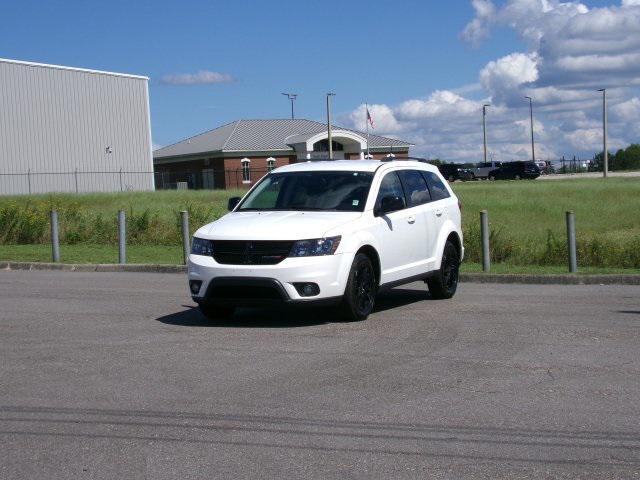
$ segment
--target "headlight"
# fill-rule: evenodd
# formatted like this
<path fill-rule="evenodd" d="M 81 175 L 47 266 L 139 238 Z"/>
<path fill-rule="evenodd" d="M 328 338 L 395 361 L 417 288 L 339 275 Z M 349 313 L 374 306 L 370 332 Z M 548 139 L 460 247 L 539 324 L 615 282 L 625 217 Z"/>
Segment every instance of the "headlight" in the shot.
<path fill-rule="evenodd" d="M 341 240 L 341 236 L 336 236 L 327 238 L 295 241 L 290 253 L 290 257 L 320 256 L 323 255 L 330 255 L 334 254 Z"/>
<path fill-rule="evenodd" d="M 197 237 L 193 237 L 191 249 L 191 253 L 197 255 L 209 256 L 213 256 L 213 243 L 211 240 L 199 238 Z"/>

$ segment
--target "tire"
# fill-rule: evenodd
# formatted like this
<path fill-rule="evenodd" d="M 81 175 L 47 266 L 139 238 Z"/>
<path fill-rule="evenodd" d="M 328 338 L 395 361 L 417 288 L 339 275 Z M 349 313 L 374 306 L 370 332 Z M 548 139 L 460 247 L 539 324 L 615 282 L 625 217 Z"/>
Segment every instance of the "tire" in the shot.
<path fill-rule="evenodd" d="M 355 257 L 350 270 L 341 308 L 341 317 L 348 321 L 357 321 L 366 319 L 373 310 L 375 303 L 375 298 L 377 291 L 377 284 L 373 265 L 369 257 L 362 253 L 358 253 Z"/>
<path fill-rule="evenodd" d="M 494 181 L 496 180 L 495 176 L 492 175 L 488 177 L 489 182 L 490 181 Z"/>
<path fill-rule="evenodd" d="M 205 303 L 199 303 L 199 310 L 204 316 L 210 320 L 225 319 L 231 317 L 235 311 L 235 307 L 231 306 L 212 305 Z"/>
<path fill-rule="evenodd" d="M 455 179 L 451 174 L 448 178 L 448 180 L 451 184 L 452 183 L 456 180 Z"/>
<path fill-rule="evenodd" d="M 521 176 L 517 174 L 514 176 L 515 181 L 516 180 L 520 180 L 521 178 Z"/>
<path fill-rule="evenodd" d="M 447 240 L 443 253 L 440 269 L 436 272 L 435 276 L 427 280 L 428 287 L 431 297 L 435 299 L 449 299 L 456 293 L 459 275 L 460 256 L 456 247 L 450 240 Z"/>

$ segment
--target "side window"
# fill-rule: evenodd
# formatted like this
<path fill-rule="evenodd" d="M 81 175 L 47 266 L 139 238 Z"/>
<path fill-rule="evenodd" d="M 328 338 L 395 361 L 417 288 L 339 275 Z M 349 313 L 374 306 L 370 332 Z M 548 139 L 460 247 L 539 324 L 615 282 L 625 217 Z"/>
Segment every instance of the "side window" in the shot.
<path fill-rule="evenodd" d="M 407 202 L 409 207 L 420 205 L 431 201 L 431 197 L 425 180 L 418 170 L 404 170 L 399 172 L 400 178 L 404 187 Z"/>
<path fill-rule="evenodd" d="M 442 181 L 439 176 L 432 172 L 424 171 L 422 173 L 427 181 L 431 195 L 432 200 L 435 201 L 450 197 L 450 193 L 449 192 Z"/>
<path fill-rule="evenodd" d="M 396 196 L 400 198 L 405 204 L 404 192 L 399 178 L 396 172 L 391 172 L 383 176 L 374 208 L 374 210 L 380 209 L 381 199 L 386 196 Z"/>

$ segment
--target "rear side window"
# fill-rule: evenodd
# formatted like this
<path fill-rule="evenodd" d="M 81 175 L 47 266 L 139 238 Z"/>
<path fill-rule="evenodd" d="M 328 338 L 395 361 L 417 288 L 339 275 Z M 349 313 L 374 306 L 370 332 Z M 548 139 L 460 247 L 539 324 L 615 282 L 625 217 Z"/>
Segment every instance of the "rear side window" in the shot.
<path fill-rule="evenodd" d="M 396 196 L 403 200 L 403 204 L 405 201 L 404 192 L 399 178 L 396 172 L 390 172 L 383 177 L 379 190 L 375 205 L 375 210 L 380 209 L 381 199 L 386 196 Z"/>
<path fill-rule="evenodd" d="M 426 171 L 422 171 L 422 175 L 423 174 L 428 184 L 431 195 L 431 199 L 435 201 L 451 197 L 449 192 L 439 177 L 435 173 Z"/>
<path fill-rule="evenodd" d="M 398 173 L 404 187 L 407 203 L 409 207 L 420 205 L 431 201 L 431 196 L 426 181 L 419 171 L 413 170 L 403 170 Z"/>

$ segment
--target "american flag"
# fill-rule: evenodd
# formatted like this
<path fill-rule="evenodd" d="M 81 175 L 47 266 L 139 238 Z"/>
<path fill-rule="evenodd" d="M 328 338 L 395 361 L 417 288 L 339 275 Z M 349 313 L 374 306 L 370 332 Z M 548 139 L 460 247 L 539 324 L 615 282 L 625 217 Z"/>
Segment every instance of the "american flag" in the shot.
<path fill-rule="evenodd" d="M 375 129 L 375 124 L 371 115 L 369 111 L 368 107 L 366 107 L 366 112 L 367 120 L 373 129 L 374 127 Z"/>

